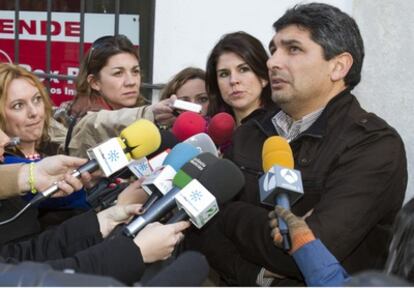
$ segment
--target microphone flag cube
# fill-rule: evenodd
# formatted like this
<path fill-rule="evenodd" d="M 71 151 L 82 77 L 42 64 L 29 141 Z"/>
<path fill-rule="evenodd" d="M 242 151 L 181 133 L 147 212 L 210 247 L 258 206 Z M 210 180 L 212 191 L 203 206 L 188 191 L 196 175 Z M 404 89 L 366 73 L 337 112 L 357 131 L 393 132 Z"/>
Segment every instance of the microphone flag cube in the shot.
<path fill-rule="evenodd" d="M 289 197 L 289 199 L 292 206 L 297 200 L 303 196 L 303 187 L 302 182 L 301 175 L 300 171 L 294 169 L 290 169 L 277 165 L 275 165 L 270 168 L 268 172 L 261 176 L 259 180 L 259 184 L 260 196 L 261 203 L 271 206 L 275 206 L 275 198 L 279 193 L 286 192 Z"/>
<path fill-rule="evenodd" d="M 94 148 L 87 150 L 88 158 L 97 160 L 101 169 L 107 178 L 108 177 L 118 171 L 129 164 L 130 160 L 126 155 L 120 142 L 121 140 L 118 138 L 112 138 L 107 141 L 101 144 Z"/>
<path fill-rule="evenodd" d="M 205 225 L 213 216 L 219 212 L 219 208 L 216 199 L 198 180 L 194 179 L 181 190 L 175 197 L 176 202 L 179 209 L 184 209 L 189 217 L 191 222 L 199 229 Z"/>

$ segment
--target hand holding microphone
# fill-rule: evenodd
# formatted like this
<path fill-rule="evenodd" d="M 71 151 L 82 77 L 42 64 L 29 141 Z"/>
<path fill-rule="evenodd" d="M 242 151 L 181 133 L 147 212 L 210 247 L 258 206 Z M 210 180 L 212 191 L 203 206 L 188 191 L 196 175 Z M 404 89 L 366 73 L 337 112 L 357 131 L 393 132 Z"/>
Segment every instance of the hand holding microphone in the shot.
<path fill-rule="evenodd" d="M 275 245 L 281 248 L 283 247 L 282 243 L 283 239 L 282 235 L 280 233 L 278 219 L 279 218 L 283 219 L 286 223 L 288 227 L 292 246 L 289 253 L 292 254 L 304 245 L 314 240 L 315 240 L 315 236 L 305 221 L 305 217 L 299 217 L 295 215 L 290 211 L 280 206 L 276 206 L 274 210 L 269 213 L 269 225 L 272 230 L 271 232 L 271 236 Z"/>
<path fill-rule="evenodd" d="M 60 192 L 53 196 L 63 196 L 78 190 L 82 187 L 84 181 L 89 179 L 90 175 L 86 175 L 87 177 L 82 178 L 83 182 L 70 174 L 73 170 L 87 162 L 87 159 L 80 158 L 62 155 L 57 155 L 55 156 L 50 156 L 45 158 L 40 161 L 33 164 L 32 172 L 35 179 L 34 187 L 39 191 L 41 191 L 49 187 L 55 183 L 57 183 Z M 26 164 L 21 167 L 18 176 L 18 186 L 20 191 L 26 192 L 30 190 L 28 181 L 30 173 L 30 165 Z"/>
<path fill-rule="evenodd" d="M 263 204 L 271 206 L 279 205 L 288 210 L 290 210 L 290 206 L 303 196 L 303 189 L 300 171 L 293 169 L 294 163 L 292 151 L 287 141 L 283 138 L 279 136 L 274 136 L 267 139 L 264 143 L 262 153 L 263 165 L 263 169 L 266 173 L 259 179 L 260 199 Z M 289 236 L 289 230 L 285 220 L 279 217 L 278 220 L 279 229 L 283 239 L 283 249 L 288 252 L 291 248 Z"/>
<path fill-rule="evenodd" d="M 143 190 L 142 185 L 143 179 L 139 179 L 131 183 L 118 195 L 117 200 L 117 205 L 122 205 L 138 203 L 141 204 L 145 202 L 148 198 L 148 194 Z"/>
<path fill-rule="evenodd" d="M 177 223 L 164 225 L 158 222 L 148 224 L 144 229 L 140 231 L 134 239 L 135 244 L 140 247 L 141 253 L 143 257 L 144 263 L 152 263 L 156 261 L 168 259 L 172 254 L 177 244 L 184 238 L 184 234 L 182 232 L 190 226 L 190 223 L 186 221 L 182 221 Z"/>
<path fill-rule="evenodd" d="M 135 244 L 139 247 L 145 264 L 169 258 L 177 244 L 182 240 L 184 236 L 182 232 L 190 226 L 189 222 L 182 221 L 181 222 L 169 225 L 163 225 L 157 222 L 147 225 L 133 240 Z M 101 234 L 104 238 L 108 236 L 111 231 L 118 225 L 126 222 L 139 213 L 141 205 L 139 204 L 131 204 L 129 205 L 116 205 L 99 212 L 97 216 Z"/>
<path fill-rule="evenodd" d="M 97 215 L 97 217 L 101 234 L 105 239 L 113 229 L 118 225 L 122 223 L 126 223 L 133 216 L 138 214 L 141 206 L 140 204 L 136 204 L 122 205 L 117 204 L 117 205 L 111 207 L 101 211 Z"/>
<path fill-rule="evenodd" d="M 160 135 L 158 130 L 154 124 L 147 120 L 142 119 L 135 122 L 120 132 L 120 137 L 112 138 L 87 152 L 92 159 L 72 172 L 72 176 L 78 177 L 85 172 L 92 172 L 100 168 L 101 168 L 107 177 L 126 166 L 131 158 L 138 159 L 156 150 L 160 144 Z M 36 194 L 36 196 L 30 201 L 31 205 L 39 202 L 57 192 L 59 189 L 57 185 L 53 185 L 44 191 Z"/>

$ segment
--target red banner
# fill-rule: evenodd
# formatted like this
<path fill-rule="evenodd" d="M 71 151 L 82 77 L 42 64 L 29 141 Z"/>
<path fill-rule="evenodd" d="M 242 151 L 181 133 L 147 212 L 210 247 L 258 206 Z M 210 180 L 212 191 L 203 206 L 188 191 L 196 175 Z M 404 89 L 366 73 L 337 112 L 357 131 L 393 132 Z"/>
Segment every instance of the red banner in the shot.
<path fill-rule="evenodd" d="M 52 39 L 51 37 L 50 73 L 54 74 L 76 76 L 79 70 L 79 38 L 80 32 L 79 13 L 67 13 L 54 12 L 52 15 L 51 30 Z M 46 73 L 46 16 L 46 12 L 25 12 L 20 12 L 19 33 L 19 64 L 29 70 L 35 72 Z M 114 15 L 108 14 L 98 14 L 90 13 L 85 15 L 85 38 L 84 51 L 88 50 L 94 40 L 104 35 L 113 35 Z M 14 11 L 0 11 L 0 62 L 8 62 L 12 63 L 14 59 Z M 50 78 L 49 82 L 50 86 L 50 95 L 55 105 L 59 105 L 60 103 L 71 99 L 75 94 L 75 86 L 74 81 Z M 120 34 L 125 34 L 132 42 L 138 46 L 139 15 L 120 15 Z"/>
<path fill-rule="evenodd" d="M 79 66 L 77 59 L 79 59 L 79 43 L 51 42 L 51 69 L 50 73 L 55 74 L 76 76 L 78 74 Z M 23 67 L 30 71 L 44 73 L 46 69 L 45 65 L 46 53 L 46 42 L 42 41 L 26 40 L 20 40 L 20 46 L 19 61 Z M 75 93 L 75 86 L 73 81 L 69 81 L 57 79 L 50 79 L 50 94 L 55 105 L 59 105 L 62 102 L 71 100 Z M 4 62 L 8 60 L 5 54 L 7 54 L 10 59 L 14 59 L 14 40 L 3 39 L 1 40 L 4 53 L 0 53 L 0 61 Z M 91 44 L 85 44 L 85 51 L 89 48 Z"/>

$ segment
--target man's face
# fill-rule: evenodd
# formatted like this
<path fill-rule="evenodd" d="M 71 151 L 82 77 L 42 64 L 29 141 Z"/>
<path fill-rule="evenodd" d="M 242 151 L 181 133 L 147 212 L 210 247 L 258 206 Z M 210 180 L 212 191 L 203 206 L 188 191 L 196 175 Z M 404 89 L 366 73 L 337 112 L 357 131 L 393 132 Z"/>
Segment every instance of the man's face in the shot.
<path fill-rule="evenodd" d="M 325 106 L 321 104 L 325 98 L 329 96 L 332 82 L 330 77 L 333 65 L 323 57 L 323 51 L 322 47 L 311 39 L 310 32 L 306 29 L 296 25 L 289 25 L 276 33 L 271 42 L 270 47 L 271 56 L 267 62 L 271 82 L 272 96 L 273 101 L 279 105 L 283 110 L 294 118 L 299 118 Z"/>

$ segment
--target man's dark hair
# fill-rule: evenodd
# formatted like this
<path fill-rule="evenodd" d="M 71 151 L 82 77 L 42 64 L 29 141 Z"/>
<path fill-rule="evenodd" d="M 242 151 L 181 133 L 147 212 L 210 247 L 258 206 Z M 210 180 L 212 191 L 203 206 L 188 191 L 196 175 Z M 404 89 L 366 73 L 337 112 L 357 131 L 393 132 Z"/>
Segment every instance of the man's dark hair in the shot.
<path fill-rule="evenodd" d="M 345 84 L 351 89 L 355 87 L 361 80 L 361 72 L 364 55 L 364 47 L 362 38 L 358 27 L 354 19 L 334 6 L 320 3 L 312 3 L 308 4 L 299 4 L 286 11 L 287 12 L 272 25 L 277 32 L 290 25 L 298 25 L 310 31 L 311 39 L 322 47 L 325 59 L 329 60 L 342 53 L 347 52 L 351 54 L 353 58 L 353 64 L 345 79 Z"/>

